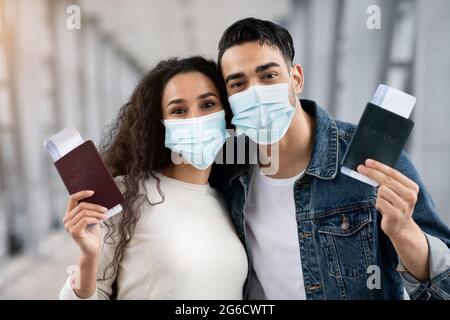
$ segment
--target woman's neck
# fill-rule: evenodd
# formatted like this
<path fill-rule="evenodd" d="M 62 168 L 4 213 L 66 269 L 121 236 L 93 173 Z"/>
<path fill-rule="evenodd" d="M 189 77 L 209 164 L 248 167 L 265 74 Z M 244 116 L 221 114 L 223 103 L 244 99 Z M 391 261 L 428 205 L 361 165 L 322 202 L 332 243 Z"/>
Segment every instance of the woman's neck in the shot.
<path fill-rule="evenodd" d="M 159 170 L 162 174 L 170 178 L 189 183 L 203 185 L 208 184 L 208 181 L 211 170 L 211 166 L 204 170 L 200 170 L 188 164 L 181 164 L 177 165 L 171 164 L 166 168 Z"/>

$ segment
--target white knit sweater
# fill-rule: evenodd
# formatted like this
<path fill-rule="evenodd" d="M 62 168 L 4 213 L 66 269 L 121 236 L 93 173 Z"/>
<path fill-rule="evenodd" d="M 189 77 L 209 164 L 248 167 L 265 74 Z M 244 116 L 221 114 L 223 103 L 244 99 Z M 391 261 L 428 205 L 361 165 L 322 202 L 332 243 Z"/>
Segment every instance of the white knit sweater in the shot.
<path fill-rule="evenodd" d="M 141 210 L 141 216 L 136 226 L 135 233 L 125 250 L 123 258 L 119 265 L 118 272 L 111 278 L 103 280 L 103 271 L 113 258 L 115 246 L 108 241 L 104 243 L 99 257 L 96 293 L 88 299 L 109 299 L 112 293 L 112 284 L 117 279 L 117 299 L 242 299 L 242 291 L 247 272 L 247 260 L 245 251 L 235 231 L 224 203 L 218 192 L 208 185 L 196 185 L 169 178 L 159 173 L 161 191 L 164 195 L 164 202 L 154 205 L 144 204 Z M 152 178 L 145 182 L 145 191 L 150 202 L 155 203 L 162 200 L 156 188 L 156 179 Z M 60 299 L 79 299 L 72 290 L 69 277 L 60 292 Z M 117 225 L 121 217 L 121 212 L 110 220 Z M 123 192 L 122 176 L 115 179 Z M 109 269 L 107 276 L 112 275 Z"/>

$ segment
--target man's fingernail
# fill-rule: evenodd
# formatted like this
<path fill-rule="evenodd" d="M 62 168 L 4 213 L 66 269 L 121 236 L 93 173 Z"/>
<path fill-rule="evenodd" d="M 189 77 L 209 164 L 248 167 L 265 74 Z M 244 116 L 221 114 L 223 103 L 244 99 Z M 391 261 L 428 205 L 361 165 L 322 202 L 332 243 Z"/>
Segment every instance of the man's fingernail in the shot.
<path fill-rule="evenodd" d="M 94 191 L 92 190 L 90 190 L 86 192 L 90 195 L 94 194 Z"/>
<path fill-rule="evenodd" d="M 100 209 L 104 212 L 108 211 L 108 209 L 104 207 L 103 207 Z"/>
<path fill-rule="evenodd" d="M 365 167 L 363 166 L 365 165 L 359 165 L 357 168 L 358 171 L 363 171 Z"/>
<path fill-rule="evenodd" d="M 367 165 L 371 165 L 375 163 L 374 162 L 372 159 L 367 159 L 366 162 Z"/>

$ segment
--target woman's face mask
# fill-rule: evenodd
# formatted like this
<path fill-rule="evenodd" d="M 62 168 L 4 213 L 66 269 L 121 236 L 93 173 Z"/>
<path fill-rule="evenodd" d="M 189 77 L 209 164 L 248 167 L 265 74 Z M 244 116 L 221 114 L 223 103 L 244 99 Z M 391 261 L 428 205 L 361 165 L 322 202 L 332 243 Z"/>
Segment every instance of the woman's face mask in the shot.
<path fill-rule="evenodd" d="M 277 142 L 284 136 L 288 129 L 292 120 L 295 110 L 289 100 L 289 83 L 280 83 L 282 84 L 267 85 L 263 86 L 255 85 L 244 91 L 235 94 L 229 97 L 229 101 L 234 115 L 231 123 L 236 126 L 237 134 L 244 134 L 258 144 L 273 144 Z"/>
<path fill-rule="evenodd" d="M 165 136 L 165 146 L 176 154 L 180 156 L 186 161 L 198 169 L 203 170 L 207 168 L 213 163 L 216 156 L 225 142 L 229 135 L 226 130 L 225 113 L 223 110 L 212 114 L 195 118 L 183 119 L 174 119 L 164 120 L 164 124 L 166 129 Z"/>

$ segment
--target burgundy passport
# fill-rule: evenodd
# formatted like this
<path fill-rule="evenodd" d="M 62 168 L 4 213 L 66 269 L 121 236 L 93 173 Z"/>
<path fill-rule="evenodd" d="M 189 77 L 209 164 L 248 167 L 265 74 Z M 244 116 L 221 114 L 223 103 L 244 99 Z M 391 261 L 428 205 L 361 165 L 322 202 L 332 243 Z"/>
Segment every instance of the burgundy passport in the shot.
<path fill-rule="evenodd" d="M 70 194 L 85 190 L 94 190 L 94 195 L 81 201 L 97 204 L 110 209 L 125 201 L 113 178 L 107 169 L 97 149 L 92 141 L 88 140 L 77 147 L 59 159 L 54 164 L 66 187 Z"/>

